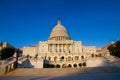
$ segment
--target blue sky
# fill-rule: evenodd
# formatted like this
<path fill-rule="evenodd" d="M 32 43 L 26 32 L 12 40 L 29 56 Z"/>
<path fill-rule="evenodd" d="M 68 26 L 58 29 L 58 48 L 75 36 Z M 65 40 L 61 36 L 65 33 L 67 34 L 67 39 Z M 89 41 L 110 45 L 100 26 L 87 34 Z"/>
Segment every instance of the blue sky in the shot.
<path fill-rule="evenodd" d="M 88 46 L 93 46 L 102 47 L 107 44 L 113 41 L 116 41 L 120 39 L 120 0 L 0 0 L 0 41 L 4 42 L 8 42 L 14 46 L 16 47 L 20 46 L 20 47 L 39 44 L 37 43 L 40 41 L 47 41 L 49 36 L 52 29 L 57 23 L 58 17 L 60 16 L 62 24 L 67 30 L 72 40 L 78 41 L 82 41 L 83 45 Z"/>

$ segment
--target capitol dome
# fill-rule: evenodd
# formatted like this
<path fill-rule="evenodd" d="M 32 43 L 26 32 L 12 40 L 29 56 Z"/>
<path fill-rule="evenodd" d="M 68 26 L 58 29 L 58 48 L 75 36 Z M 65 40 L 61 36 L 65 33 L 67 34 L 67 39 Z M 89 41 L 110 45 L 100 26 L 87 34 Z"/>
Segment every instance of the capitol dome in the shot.
<path fill-rule="evenodd" d="M 59 17 L 57 25 L 53 28 L 49 38 L 49 40 L 70 40 L 70 38 L 67 32 L 67 31 L 63 25 L 61 25 L 61 22 Z"/>

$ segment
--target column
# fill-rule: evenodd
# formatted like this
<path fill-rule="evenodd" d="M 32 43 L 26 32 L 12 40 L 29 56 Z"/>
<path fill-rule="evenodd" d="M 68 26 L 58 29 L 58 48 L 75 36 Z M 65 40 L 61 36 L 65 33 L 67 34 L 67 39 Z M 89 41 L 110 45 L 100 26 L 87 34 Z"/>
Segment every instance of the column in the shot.
<path fill-rule="evenodd" d="M 54 54 L 55 52 L 55 44 L 53 44 L 53 50 L 52 48 Z"/>
<path fill-rule="evenodd" d="M 63 45 L 63 53 L 64 51 L 64 43 Z"/>
<path fill-rule="evenodd" d="M 67 44 L 65 44 L 65 52 L 67 53 L 68 52 L 67 49 Z"/>
<path fill-rule="evenodd" d="M 59 43 L 58 45 L 58 53 L 59 51 Z"/>
<path fill-rule="evenodd" d="M 63 52 L 63 44 L 61 44 L 61 52 Z"/>
<path fill-rule="evenodd" d="M 72 44 L 70 44 L 70 54 L 72 51 Z"/>
<path fill-rule="evenodd" d="M 66 44 L 64 44 L 64 52 L 66 52 Z"/>
<path fill-rule="evenodd" d="M 57 43 L 55 46 L 55 52 L 57 52 Z"/>
<path fill-rule="evenodd" d="M 51 43 L 50 48 L 50 52 L 53 52 L 52 48 L 53 46 Z"/>
<path fill-rule="evenodd" d="M 56 44 L 56 50 L 58 53 L 58 44 Z"/>
<path fill-rule="evenodd" d="M 48 51 L 48 53 L 50 49 L 49 48 L 50 48 L 48 43 Z"/>
<path fill-rule="evenodd" d="M 61 44 L 59 44 L 59 52 L 61 52 Z"/>

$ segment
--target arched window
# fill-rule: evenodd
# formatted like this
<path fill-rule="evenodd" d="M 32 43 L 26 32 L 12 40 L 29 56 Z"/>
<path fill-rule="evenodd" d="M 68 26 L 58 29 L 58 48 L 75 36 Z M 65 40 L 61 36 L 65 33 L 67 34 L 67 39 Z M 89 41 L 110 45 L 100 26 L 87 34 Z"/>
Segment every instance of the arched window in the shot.
<path fill-rule="evenodd" d="M 48 57 L 48 60 L 51 60 L 51 57 Z"/>
<path fill-rule="evenodd" d="M 54 57 L 54 61 L 57 61 L 58 58 L 56 57 Z"/>
<path fill-rule="evenodd" d="M 82 65 L 83 64 L 79 63 L 79 67 L 82 67 Z"/>
<path fill-rule="evenodd" d="M 96 57 L 98 57 L 97 53 L 95 56 Z"/>
<path fill-rule="evenodd" d="M 64 57 L 63 55 L 60 59 L 60 61 L 64 61 Z"/>
<path fill-rule="evenodd" d="M 72 65 L 75 67 L 77 67 L 77 64 Z"/>
<path fill-rule="evenodd" d="M 81 56 L 81 59 L 84 59 L 84 56 Z"/>
<path fill-rule="evenodd" d="M 56 68 L 60 68 L 60 65 L 58 64 L 57 63 Z"/>
<path fill-rule="evenodd" d="M 70 64 L 68 64 L 68 68 L 71 68 L 73 66 Z"/>
<path fill-rule="evenodd" d="M 91 54 L 91 57 L 94 57 L 94 54 Z"/>
<path fill-rule="evenodd" d="M 79 60 L 79 56 L 75 56 L 75 60 Z"/>
<path fill-rule="evenodd" d="M 49 65 L 52 67 L 50 68 L 55 68 L 55 65 L 53 64 Z"/>
<path fill-rule="evenodd" d="M 44 63 L 43 62 L 43 67 L 46 68 L 50 68 L 52 66 L 50 64 Z"/>
<path fill-rule="evenodd" d="M 72 59 L 69 55 L 68 60 L 68 61 L 72 61 Z"/>
<path fill-rule="evenodd" d="M 86 63 L 84 61 L 83 66 L 86 66 Z"/>
<path fill-rule="evenodd" d="M 101 57 L 101 54 L 99 54 L 99 57 Z"/>
<path fill-rule="evenodd" d="M 64 64 L 63 63 L 62 68 L 66 68 L 67 66 L 68 65 Z"/>
<path fill-rule="evenodd" d="M 30 57 L 28 53 L 27 56 L 28 59 Z"/>

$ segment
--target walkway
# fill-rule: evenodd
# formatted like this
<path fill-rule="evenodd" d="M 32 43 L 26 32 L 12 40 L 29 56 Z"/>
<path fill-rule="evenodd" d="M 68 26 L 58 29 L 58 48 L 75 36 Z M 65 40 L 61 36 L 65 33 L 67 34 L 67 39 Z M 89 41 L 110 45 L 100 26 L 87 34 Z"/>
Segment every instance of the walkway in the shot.
<path fill-rule="evenodd" d="M 47 79 L 52 80 L 120 80 L 120 67 L 101 67 L 97 68 L 59 68 L 49 69 L 51 68 L 47 69 L 38 69 L 40 68 L 32 69 L 25 68 L 23 69 L 17 69 L 5 75 L 0 77 L 0 80 L 17 80 L 15 79 L 20 80 L 49 80 Z"/>
<path fill-rule="evenodd" d="M 94 73 L 92 74 L 78 74 L 72 75 L 58 76 L 4 76 L 0 77 L 0 80 L 120 80 L 120 73 Z"/>

